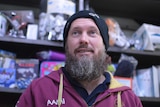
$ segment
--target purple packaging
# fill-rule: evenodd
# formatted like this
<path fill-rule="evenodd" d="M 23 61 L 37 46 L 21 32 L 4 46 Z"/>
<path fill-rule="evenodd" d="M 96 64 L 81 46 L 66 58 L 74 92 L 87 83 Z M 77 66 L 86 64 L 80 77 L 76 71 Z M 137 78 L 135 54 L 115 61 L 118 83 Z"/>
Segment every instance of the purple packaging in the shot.
<path fill-rule="evenodd" d="M 65 62 L 63 61 L 44 61 L 41 63 L 40 70 L 40 77 L 42 77 L 49 74 L 50 72 L 58 70 L 59 68 L 64 66 Z"/>

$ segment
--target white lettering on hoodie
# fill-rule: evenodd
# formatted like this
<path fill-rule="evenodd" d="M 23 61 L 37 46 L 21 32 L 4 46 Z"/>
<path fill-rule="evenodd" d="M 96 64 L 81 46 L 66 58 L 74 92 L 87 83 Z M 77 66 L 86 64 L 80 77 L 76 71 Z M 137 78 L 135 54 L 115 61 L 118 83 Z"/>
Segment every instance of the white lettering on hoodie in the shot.
<path fill-rule="evenodd" d="M 47 105 L 47 106 L 54 105 L 58 105 L 58 99 L 56 100 L 49 100 L 48 98 Z M 63 103 L 61 104 L 65 104 L 65 99 L 63 97 L 61 102 Z"/>

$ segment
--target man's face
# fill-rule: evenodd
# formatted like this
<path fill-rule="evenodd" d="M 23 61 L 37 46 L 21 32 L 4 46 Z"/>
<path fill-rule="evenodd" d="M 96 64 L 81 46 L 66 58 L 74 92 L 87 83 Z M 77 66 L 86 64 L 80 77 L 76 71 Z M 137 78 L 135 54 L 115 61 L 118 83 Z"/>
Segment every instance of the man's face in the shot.
<path fill-rule="evenodd" d="M 83 57 L 81 56 L 93 57 L 94 55 L 98 55 L 99 51 L 103 48 L 104 48 L 104 44 L 98 28 L 92 19 L 86 18 L 79 18 L 72 22 L 70 29 L 68 33 L 67 44 L 69 53 L 78 58 Z"/>
<path fill-rule="evenodd" d="M 86 18 L 80 18 L 75 20 L 74 20 L 71 25 L 68 35 L 66 43 L 66 57 L 67 55 L 66 66 L 67 70 L 73 78 L 75 78 L 79 80 L 90 80 L 88 81 L 95 79 L 101 75 L 105 70 L 106 66 L 107 66 L 105 62 L 106 62 L 106 57 L 105 48 L 102 37 L 98 28 L 92 19 Z"/>

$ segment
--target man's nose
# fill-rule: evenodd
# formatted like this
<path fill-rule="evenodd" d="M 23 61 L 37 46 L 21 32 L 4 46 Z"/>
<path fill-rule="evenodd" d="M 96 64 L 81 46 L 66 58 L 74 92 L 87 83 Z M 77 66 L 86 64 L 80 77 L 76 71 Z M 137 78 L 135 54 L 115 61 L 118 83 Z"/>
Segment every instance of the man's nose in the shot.
<path fill-rule="evenodd" d="M 83 43 L 88 43 L 89 41 L 89 39 L 87 33 L 82 33 L 82 34 L 80 38 L 80 42 Z"/>

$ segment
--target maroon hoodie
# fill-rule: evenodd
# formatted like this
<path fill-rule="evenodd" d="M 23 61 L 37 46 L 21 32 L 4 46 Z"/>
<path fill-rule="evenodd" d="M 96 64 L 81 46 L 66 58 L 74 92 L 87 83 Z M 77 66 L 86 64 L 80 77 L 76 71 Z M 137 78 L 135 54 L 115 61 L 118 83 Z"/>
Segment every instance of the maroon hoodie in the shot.
<path fill-rule="evenodd" d="M 16 107 L 72 107 L 88 107 L 87 103 L 85 101 L 75 90 L 71 85 L 67 79 L 64 75 L 61 69 L 57 71 L 55 71 L 53 72 L 48 75 L 34 80 L 26 90 L 22 94 L 17 102 Z M 140 100 L 133 92 L 129 87 L 125 86 L 122 85 L 115 80 L 111 74 L 111 82 L 108 89 L 102 93 L 98 95 L 97 99 L 96 100 L 91 107 L 143 107 Z"/>

